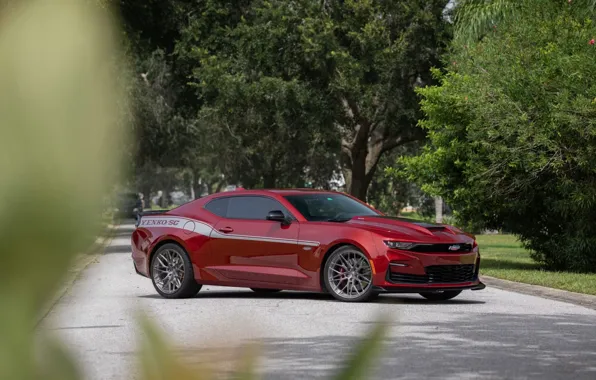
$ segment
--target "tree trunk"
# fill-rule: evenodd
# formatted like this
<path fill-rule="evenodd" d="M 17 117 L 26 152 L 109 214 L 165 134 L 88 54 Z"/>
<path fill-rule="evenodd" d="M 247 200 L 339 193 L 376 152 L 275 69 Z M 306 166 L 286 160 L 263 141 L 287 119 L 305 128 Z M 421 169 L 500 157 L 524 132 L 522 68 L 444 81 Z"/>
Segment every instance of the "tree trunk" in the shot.
<path fill-rule="evenodd" d="M 345 118 L 337 126 L 342 137 L 342 149 L 341 153 L 342 169 L 346 185 L 346 191 L 361 200 L 366 202 L 367 191 L 375 173 L 382 154 L 398 146 L 422 137 L 410 132 L 405 126 L 402 135 L 391 135 L 387 129 L 387 125 L 381 120 L 372 120 L 363 115 L 357 103 L 345 96 L 342 100 L 345 112 Z"/>
<path fill-rule="evenodd" d="M 168 208 L 169 204 L 169 191 L 170 193 L 169 186 L 167 187 L 166 187 L 162 194 L 161 203 L 160 207 L 163 209 L 164 209 Z"/>
<path fill-rule="evenodd" d="M 147 208 L 151 208 L 151 189 L 150 185 L 146 185 L 142 188 L 141 192 L 143 195 L 144 203 L 144 207 Z"/>
<path fill-rule="evenodd" d="M 265 189 L 274 189 L 276 185 L 276 164 L 277 158 L 274 156 L 270 165 L 270 169 L 269 172 L 264 175 L 263 180 L 263 185 Z"/>
<path fill-rule="evenodd" d="M 352 144 L 350 148 L 345 143 L 343 148 L 342 161 L 344 179 L 346 183 L 346 192 L 365 202 L 366 200 L 368 189 L 376 171 L 382 152 L 382 142 L 367 142 L 365 141 L 361 144 Z"/>
<path fill-rule="evenodd" d="M 200 176 L 198 172 L 198 171 L 193 169 L 191 172 L 191 185 L 192 197 L 193 199 L 197 199 L 201 197 L 203 192 L 202 183 L 202 181 L 200 181 Z M 201 184 L 198 183 L 201 182 Z"/>
<path fill-rule="evenodd" d="M 218 182 L 216 187 L 214 193 L 219 193 L 222 189 L 224 184 L 224 180 L 223 179 Z"/>
<path fill-rule="evenodd" d="M 435 197 L 435 219 L 436 223 L 442 223 L 443 221 L 443 201 L 441 197 Z"/>

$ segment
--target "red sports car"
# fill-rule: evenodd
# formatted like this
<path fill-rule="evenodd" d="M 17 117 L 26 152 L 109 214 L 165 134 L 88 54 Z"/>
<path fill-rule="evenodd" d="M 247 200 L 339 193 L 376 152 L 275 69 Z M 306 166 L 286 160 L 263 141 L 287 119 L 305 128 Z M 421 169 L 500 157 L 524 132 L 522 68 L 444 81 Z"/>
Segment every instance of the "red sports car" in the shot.
<path fill-rule="evenodd" d="M 365 301 L 381 292 L 418 293 L 430 300 L 446 300 L 455 297 L 465 289 L 479 290 L 484 288 L 478 277 L 480 257 L 474 237 L 453 227 L 386 216 L 354 198 L 337 192 L 302 190 L 238 190 L 204 197 L 162 214 L 142 216 L 132 236 L 132 255 L 136 272 L 151 279 L 158 293 L 167 298 L 193 297 L 204 285 L 244 287 L 263 293 L 291 290 L 327 292 L 340 301 Z"/>

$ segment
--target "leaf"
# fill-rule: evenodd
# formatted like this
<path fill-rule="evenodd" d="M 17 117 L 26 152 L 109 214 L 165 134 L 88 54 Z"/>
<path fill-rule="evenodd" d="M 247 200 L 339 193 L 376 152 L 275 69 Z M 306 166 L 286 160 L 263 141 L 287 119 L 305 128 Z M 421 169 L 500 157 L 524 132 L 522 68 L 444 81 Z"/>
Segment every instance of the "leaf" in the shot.
<path fill-rule="evenodd" d="M 382 319 L 376 323 L 367 336 L 358 343 L 347 361 L 343 364 L 343 369 L 333 378 L 337 380 L 357 380 L 369 378 L 369 371 L 375 360 L 377 360 L 382 348 L 383 339 L 387 332 L 389 326 L 386 319 Z"/>
<path fill-rule="evenodd" d="M 256 365 L 257 360 L 259 352 L 255 344 L 245 346 L 242 350 L 241 357 L 238 363 L 238 366 L 235 373 L 231 378 L 237 380 L 256 380 L 257 378 L 255 371 Z"/>
<path fill-rule="evenodd" d="M 172 348 L 146 316 L 141 315 L 139 319 L 143 338 L 140 343 L 140 363 L 143 379 L 148 380 L 167 380 L 171 379 L 190 380 L 212 379 L 211 373 L 207 368 L 203 367 L 195 368 L 191 369 L 181 363 L 179 359 L 174 354 Z"/>
<path fill-rule="evenodd" d="M 43 354 L 39 377 L 45 380 L 77 380 L 83 378 L 77 365 L 74 361 L 70 354 L 61 344 L 54 340 L 48 340 L 42 345 L 43 349 Z"/>

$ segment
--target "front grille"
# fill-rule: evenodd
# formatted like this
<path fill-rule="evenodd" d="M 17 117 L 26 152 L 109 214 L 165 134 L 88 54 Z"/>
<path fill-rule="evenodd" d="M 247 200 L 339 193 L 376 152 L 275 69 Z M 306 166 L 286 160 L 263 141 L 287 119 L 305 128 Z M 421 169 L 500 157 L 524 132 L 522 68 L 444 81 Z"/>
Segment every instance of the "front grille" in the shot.
<path fill-rule="evenodd" d="M 458 244 L 452 243 L 454 244 L 420 244 L 413 247 L 408 250 L 421 253 L 462 253 L 471 252 L 473 248 L 472 244 L 463 244 L 465 243 Z"/>
<path fill-rule="evenodd" d="M 467 282 L 475 280 L 475 267 L 472 263 L 467 265 L 443 265 L 431 266 L 424 268 L 427 274 L 430 282 L 439 283 L 448 283 Z"/>
<path fill-rule="evenodd" d="M 389 276 L 390 276 L 390 282 L 401 283 L 424 284 L 428 283 L 429 280 L 427 275 L 418 275 L 398 273 L 394 273 L 390 272 Z"/>
<path fill-rule="evenodd" d="M 456 283 L 471 282 L 477 280 L 477 272 L 474 264 L 467 264 L 463 265 L 438 265 L 425 267 L 426 275 L 417 275 L 391 272 L 389 269 L 388 276 L 389 281 L 396 283 L 423 284 L 435 284 Z"/>

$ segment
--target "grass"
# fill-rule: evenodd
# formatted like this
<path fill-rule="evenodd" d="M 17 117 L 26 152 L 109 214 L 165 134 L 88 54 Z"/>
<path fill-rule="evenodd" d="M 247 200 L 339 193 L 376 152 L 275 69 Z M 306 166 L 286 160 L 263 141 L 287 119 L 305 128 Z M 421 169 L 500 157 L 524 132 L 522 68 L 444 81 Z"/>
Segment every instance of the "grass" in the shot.
<path fill-rule="evenodd" d="M 477 239 L 482 259 L 481 266 L 481 274 L 503 279 L 525 283 L 566 290 L 574 292 L 596 295 L 596 274 L 585 274 L 566 272 L 555 272 L 542 270 L 539 265 L 530 258 L 529 251 L 523 248 L 515 236 L 511 235 L 478 235 Z"/>

